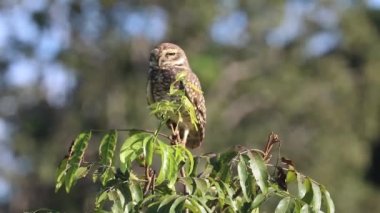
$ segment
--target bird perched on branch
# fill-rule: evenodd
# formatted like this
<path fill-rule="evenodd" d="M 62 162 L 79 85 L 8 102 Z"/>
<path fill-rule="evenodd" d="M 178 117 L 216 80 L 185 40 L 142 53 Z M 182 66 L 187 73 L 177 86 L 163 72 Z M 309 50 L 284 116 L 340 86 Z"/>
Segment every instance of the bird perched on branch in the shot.
<path fill-rule="evenodd" d="M 150 64 L 148 76 L 147 92 L 148 104 L 151 104 L 165 100 L 172 101 L 178 101 L 178 96 L 169 94 L 171 90 L 171 86 L 180 91 L 183 91 L 185 95 L 190 102 L 195 112 L 196 123 L 192 122 L 190 113 L 182 109 L 181 116 L 179 116 L 174 114 L 168 118 L 167 124 L 171 129 L 174 136 L 177 132 L 176 138 L 179 136 L 181 142 L 189 148 L 198 148 L 202 143 L 205 136 L 206 112 L 205 102 L 200 83 L 195 73 L 192 72 L 185 53 L 179 46 L 171 43 L 162 43 L 153 49 L 150 54 Z M 183 78 L 178 81 L 178 76 L 180 73 Z"/>

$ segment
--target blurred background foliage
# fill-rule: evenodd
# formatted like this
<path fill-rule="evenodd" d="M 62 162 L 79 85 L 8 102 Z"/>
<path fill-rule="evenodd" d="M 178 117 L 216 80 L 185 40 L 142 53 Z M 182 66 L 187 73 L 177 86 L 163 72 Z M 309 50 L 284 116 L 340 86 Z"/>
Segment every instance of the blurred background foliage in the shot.
<path fill-rule="evenodd" d="M 149 50 L 162 41 L 176 42 L 186 51 L 192 67 L 202 82 L 208 109 L 208 122 L 205 144 L 196 153 L 217 152 L 238 144 L 261 149 L 271 131 L 278 133 L 282 141 L 282 154 L 294 161 L 298 169 L 322 183 L 329 189 L 336 204 L 337 212 L 380 212 L 380 76 L 378 72 L 380 65 L 380 1 L 330 0 L 293 0 L 281 1 L 221 0 L 217 1 L 189 0 L 182 1 L 62 0 L 49 1 L 45 0 L 1 0 L 0 5 L 0 212 L 19 212 L 45 207 L 67 212 L 90 212 L 97 189 L 89 186 L 89 182 L 80 182 L 69 196 L 62 192 L 54 193 L 55 169 L 67 151 L 72 140 L 78 133 L 89 129 L 132 128 L 153 129 L 158 121 L 148 113 L 145 97 Z M 95 154 L 97 145 L 92 145 Z"/>

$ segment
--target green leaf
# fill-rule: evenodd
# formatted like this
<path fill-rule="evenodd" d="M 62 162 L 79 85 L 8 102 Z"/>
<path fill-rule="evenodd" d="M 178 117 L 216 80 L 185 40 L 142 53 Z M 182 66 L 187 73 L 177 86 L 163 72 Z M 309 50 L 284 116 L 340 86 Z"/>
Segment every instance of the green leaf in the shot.
<path fill-rule="evenodd" d="M 183 212 L 182 211 L 186 200 L 186 196 L 180 196 L 182 197 L 178 197 L 172 204 L 169 210 L 169 213 Z"/>
<path fill-rule="evenodd" d="M 235 212 L 238 211 L 238 207 L 236 201 L 236 199 L 234 197 L 235 192 L 227 183 L 223 182 L 221 182 L 226 192 L 225 195 L 226 193 L 226 203 L 230 204 L 230 205 Z"/>
<path fill-rule="evenodd" d="M 175 150 L 171 147 L 169 149 L 168 162 L 169 160 L 169 167 L 167 177 L 168 182 L 169 180 L 168 186 L 169 188 L 173 188 L 175 185 L 177 181 L 177 178 L 179 170 L 179 166 L 178 163 L 180 162 L 175 161 L 174 154 Z"/>
<path fill-rule="evenodd" d="M 201 213 L 205 212 L 206 213 L 205 209 L 197 202 L 190 197 L 189 197 L 185 200 L 183 208 L 185 209 L 189 209 L 192 213 Z"/>
<path fill-rule="evenodd" d="M 97 194 L 95 201 L 95 208 L 96 210 L 100 210 L 105 200 L 106 200 L 108 196 L 108 192 L 107 190 L 105 191 L 100 192 L 102 193 Z"/>
<path fill-rule="evenodd" d="M 151 194 L 143 198 L 142 202 L 141 203 L 141 207 L 145 207 L 151 204 L 156 202 L 160 202 L 159 199 L 162 195 L 160 194 Z"/>
<path fill-rule="evenodd" d="M 208 207 L 206 202 L 208 201 L 206 199 L 194 196 L 191 196 L 192 199 L 198 203 L 204 208 L 205 212 L 212 212 L 212 210 Z"/>
<path fill-rule="evenodd" d="M 218 181 L 215 180 L 211 178 L 209 179 L 211 182 L 211 184 L 214 188 L 215 186 L 216 191 L 218 195 L 220 205 L 223 206 L 224 206 L 225 200 L 225 196 L 226 196 L 224 191 L 223 189 L 218 182 Z"/>
<path fill-rule="evenodd" d="M 118 131 L 114 130 L 109 133 L 105 135 L 101 141 L 99 148 L 100 163 L 107 166 L 112 166 L 113 164 L 113 158 L 116 146 L 117 140 L 117 132 Z"/>
<path fill-rule="evenodd" d="M 201 203 L 200 203 L 191 196 L 186 200 L 184 207 L 189 209 L 191 212 L 196 213 L 207 213 L 206 209 L 203 207 Z"/>
<path fill-rule="evenodd" d="M 67 168 L 68 158 L 69 157 L 65 157 L 61 162 L 56 172 L 56 181 L 55 192 L 56 192 L 60 189 L 63 184 L 65 180 Z"/>
<path fill-rule="evenodd" d="M 258 155 L 260 154 L 248 152 L 247 154 L 250 159 L 249 161 L 251 170 L 256 181 L 261 190 L 264 194 L 267 193 L 268 189 L 268 172 L 264 161 L 261 156 Z"/>
<path fill-rule="evenodd" d="M 155 141 L 154 139 L 155 137 L 153 136 L 148 137 L 144 138 L 143 143 L 143 150 L 145 162 L 145 166 L 150 166 L 152 165 L 154 150 Z"/>
<path fill-rule="evenodd" d="M 161 167 L 158 176 L 156 180 L 156 184 L 158 185 L 162 183 L 165 180 L 169 173 L 170 167 L 170 160 L 169 155 L 170 155 L 168 147 L 164 144 L 159 142 L 159 148 L 161 155 Z"/>
<path fill-rule="evenodd" d="M 143 132 L 137 132 L 132 135 L 128 138 L 127 138 L 121 147 L 120 154 L 120 163 L 121 161 L 120 170 L 124 173 L 127 169 L 131 169 L 131 164 L 143 151 L 143 140 L 147 137 L 151 137 L 151 134 Z"/>
<path fill-rule="evenodd" d="M 113 206 L 111 208 L 112 212 L 124 212 L 125 200 L 124 196 L 123 195 L 120 191 L 116 189 L 116 190 L 109 191 L 108 196 L 109 200 L 113 201 Z"/>
<path fill-rule="evenodd" d="M 184 107 L 190 118 L 190 120 L 196 131 L 198 127 L 197 125 L 199 122 L 197 118 L 195 109 L 193 103 L 189 100 L 187 96 L 182 96 L 181 102 Z"/>
<path fill-rule="evenodd" d="M 234 150 L 230 151 L 228 151 L 219 155 L 215 156 L 217 157 L 210 158 L 210 163 L 213 167 L 213 175 L 218 178 L 225 182 L 230 182 L 231 176 L 231 165 L 232 159 L 233 159 L 237 156 L 238 152 Z"/>
<path fill-rule="evenodd" d="M 298 174 L 297 173 L 298 190 L 299 198 L 301 198 L 301 199 L 305 197 L 307 193 L 308 192 L 309 192 L 311 188 L 311 184 L 309 179 L 307 178 L 303 178 L 302 175 Z"/>
<path fill-rule="evenodd" d="M 308 204 L 304 204 L 306 205 L 303 205 L 300 211 L 300 213 L 309 213 L 310 206 Z"/>
<path fill-rule="evenodd" d="M 288 170 L 286 178 L 286 183 L 290 183 L 296 180 L 297 176 L 295 172 L 296 171 L 291 170 Z"/>
<path fill-rule="evenodd" d="M 321 208 L 322 197 L 321 192 L 319 185 L 318 186 L 315 182 L 311 181 L 312 190 L 313 192 L 312 207 L 315 212 L 319 212 L 319 211 Z"/>
<path fill-rule="evenodd" d="M 175 199 L 179 197 L 179 195 L 169 195 L 164 197 L 163 197 L 162 201 L 158 208 L 158 211 L 168 212 L 166 211 L 169 209 L 169 205 L 173 202 L 174 202 Z"/>
<path fill-rule="evenodd" d="M 191 172 L 192 173 L 194 166 L 194 158 L 191 152 L 185 147 L 181 145 L 178 145 L 177 147 L 181 152 L 181 156 L 183 156 L 185 163 L 185 168 L 186 176 L 190 176 Z"/>
<path fill-rule="evenodd" d="M 102 175 L 100 177 L 101 182 L 104 187 L 107 183 L 109 181 L 113 179 L 114 179 L 115 175 L 113 169 L 111 168 L 106 168 Z"/>
<path fill-rule="evenodd" d="M 207 179 L 195 178 L 192 179 L 195 181 L 196 188 L 195 186 L 196 191 L 199 195 L 203 197 L 209 190 L 210 185 Z"/>
<path fill-rule="evenodd" d="M 177 181 L 177 179 L 179 168 L 179 161 L 175 159 L 176 153 L 177 148 L 176 150 L 173 146 L 170 146 L 158 140 L 158 146 L 161 157 L 161 167 L 156 181 L 156 185 L 158 185 L 164 182 L 165 181 L 167 181 L 167 186 L 171 189 L 175 189 L 173 188 Z"/>
<path fill-rule="evenodd" d="M 143 198 L 143 193 L 140 185 L 137 183 L 133 181 L 132 180 L 129 184 L 129 188 L 131 193 L 132 199 L 134 202 L 134 204 L 136 204 L 142 200 Z"/>
<path fill-rule="evenodd" d="M 262 194 L 258 194 L 254 199 L 251 205 L 251 209 L 255 209 L 257 208 L 265 201 L 266 197 L 266 196 Z"/>
<path fill-rule="evenodd" d="M 240 160 L 237 167 L 239 179 L 240 186 L 242 190 L 244 196 L 246 200 L 246 201 L 250 202 L 251 199 L 250 198 L 248 195 L 247 190 L 247 186 L 246 182 L 248 177 L 247 165 L 246 167 L 245 161 L 242 156 L 240 156 Z"/>
<path fill-rule="evenodd" d="M 258 208 L 256 208 L 252 210 L 251 213 L 260 213 L 260 209 Z"/>
<path fill-rule="evenodd" d="M 213 171 L 214 166 L 208 163 L 207 163 L 204 169 L 200 174 L 199 177 L 202 178 L 209 178 L 210 175 Z"/>
<path fill-rule="evenodd" d="M 195 190 L 196 186 L 194 179 L 190 177 L 185 177 L 180 179 L 181 183 L 183 183 L 186 188 L 190 194 L 193 194 L 193 190 Z"/>
<path fill-rule="evenodd" d="M 282 199 L 277 206 L 275 210 L 275 213 L 284 213 L 291 212 L 290 209 L 291 211 L 292 202 L 290 197 L 286 197 Z"/>
<path fill-rule="evenodd" d="M 75 177 L 76 181 L 77 180 L 81 178 L 83 178 L 88 174 L 89 168 L 90 167 L 79 167 L 76 172 Z"/>
<path fill-rule="evenodd" d="M 76 173 L 78 169 L 83 158 L 83 156 L 88 145 L 88 143 L 91 137 L 91 132 L 87 132 L 89 133 L 81 133 L 75 140 L 72 145 L 71 151 L 68 159 L 67 166 L 68 167 L 65 179 L 65 188 L 67 193 L 69 192 L 76 179 Z"/>
<path fill-rule="evenodd" d="M 335 211 L 335 206 L 333 201 L 331 197 L 329 192 L 324 188 L 326 187 L 321 187 L 322 189 L 323 197 L 327 212 L 328 213 L 334 213 Z"/>

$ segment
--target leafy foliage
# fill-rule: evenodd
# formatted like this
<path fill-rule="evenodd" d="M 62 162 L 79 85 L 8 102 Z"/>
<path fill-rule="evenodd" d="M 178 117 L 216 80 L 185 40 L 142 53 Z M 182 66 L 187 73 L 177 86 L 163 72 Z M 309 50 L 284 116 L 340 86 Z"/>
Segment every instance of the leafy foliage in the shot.
<path fill-rule="evenodd" d="M 135 212 L 139 211 L 156 212 L 178 212 L 188 208 L 191 212 L 210 212 L 214 211 L 235 212 L 258 212 L 265 201 L 272 197 L 279 197 L 280 200 L 274 212 L 334 212 L 334 205 L 329 193 L 324 186 L 297 171 L 293 166 L 284 161 L 285 168 L 274 166 L 264 160 L 266 158 L 260 150 L 242 148 L 217 154 L 194 156 L 182 144 L 170 145 L 161 140 L 153 133 L 141 132 L 133 132 L 122 144 L 119 154 L 120 168 L 115 171 L 112 158 L 115 153 L 116 136 L 117 131 L 113 131 L 104 136 L 101 142 L 99 156 L 99 161 L 92 164 L 107 168 L 96 173 L 102 178 L 94 180 L 101 182 L 100 191 L 96 197 L 95 206 L 97 211 L 106 211 L 105 207 L 108 206 L 112 212 Z M 77 158 L 71 157 L 63 159 L 57 173 L 57 190 L 65 184 L 68 193 L 76 180 L 85 177 L 87 173 L 83 166 L 83 155 L 86 145 L 79 146 L 80 143 L 87 144 L 91 133 L 81 133 L 76 140 L 71 151 L 72 156 L 82 156 L 79 165 Z M 296 193 L 292 193 L 286 188 L 293 184 L 297 187 Z M 146 173 L 139 172 L 139 167 L 148 168 Z M 161 163 L 156 163 L 152 160 L 158 157 Z M 280 186 L 281 182 L 285 182 L 285 189 Z M 284 172 L 286 176 L 279 176 L 280 171 Z M 184 169 L 184 174 L 181 174 L 182 165 Z"/>
<path fill-rule="evenodd" d="M 75 139 L 67 157 L 62 161 L 57 171 L 56 191 L 64 185 L 68 193 L 77 179 L 83 178 L 88 174 L 89 168 L 96 167 L 93 174 L 94 183 L 100 182 L 100 189 L 95 200 L 95 210 L 99 212 L 181 212 L 187 210 L 193 212 L 258 212 L 270 197 L 278 197 L 279 201 L 274 210 L 276 213 L 289 212 L 335 212 L 334 205 L 329 193 L 324 186 L 297 171 L 290 160 L 281 157 L 281 166 L 271 164 L 273 146 L 281 142 L 275 133 L 270 134 L 264 150 L 250 149 L 243 147 L 236 147 L 218 154 L 213 153 L 195 156 L 180 143 L 166 142 L 161 138 L 170 139 L 170 137 L 158 133 L 164 120 L 159 126 L 157 131 L 151 132 L 143 130 L 137 131 L 130 131 L 129 137 L 123 142 L 119 151 L 118 160 L 120 167 L 115 167 L 114 157 L 118 140 L 117 136 L 118 130 L 113 130 L 103 136 L 99 148 L 99 161 L 90 163 L 84 162 L 83 157 L 90 139 L 92 132 L 82 133 Z M 175 108 L 184 106 L 175 101 L 155 104 L 153 112 L 167 118 L 167 113 L 183 112 Z M 181 101 L 184 95 L 174 91 L 172 95 L 176 95 Z"/>

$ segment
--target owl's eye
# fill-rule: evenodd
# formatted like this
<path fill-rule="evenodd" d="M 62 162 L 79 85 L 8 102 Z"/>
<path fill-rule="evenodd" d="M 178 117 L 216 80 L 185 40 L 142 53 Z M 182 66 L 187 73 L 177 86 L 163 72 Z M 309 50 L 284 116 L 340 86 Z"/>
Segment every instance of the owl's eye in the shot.
<path fill-rule="evenodd" d="M 170 52 L 166 53 L 166 56 L 175 56 L 177 54 L 174 52 Z"/>

